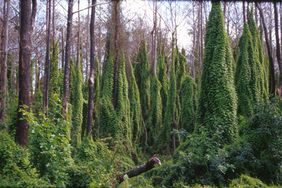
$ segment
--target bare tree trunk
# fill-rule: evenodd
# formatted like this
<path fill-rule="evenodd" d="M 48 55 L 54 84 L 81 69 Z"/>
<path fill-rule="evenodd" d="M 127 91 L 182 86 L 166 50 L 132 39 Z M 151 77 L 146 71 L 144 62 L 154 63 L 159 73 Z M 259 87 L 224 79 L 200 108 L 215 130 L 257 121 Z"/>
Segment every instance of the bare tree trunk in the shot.
<path fill-rule="evenodd" d="M 256 3 L 256 7 L 258 8 L 259 12 L 263 27 L 264 32 L 265 40 L 267 47 L 268 56 L 269 60 L 269 90 L 270 94 L 275 94 L 275 78 L 274 63 L 271 51 L 270 42 L 268 38 L 267 28 L 265 22 L 263 12 L 260 6 Z"/>
<path fill-rule="evenodd" d="M 78 12 L 78 24 L 77 39 L 77 60 L 76 64 L 78 68 L 78 64 L 80 63 L 80 12 Z M 78 5 L 78 10 L 80 10 L 80 0 L 77 1 Z"/>
<path fill-rule="evenodd" d="M 8 46 L 8 36 L 9 38 L 8 30 L 9 12 L 10 4 L 10 0 L 5 0 L 4 3 L 4 11 L 3 27 L 1 35 L 1 41 L 2 41 L 0 49 L 0 121 L 1 123 L 4 119 L 6 106 L 7 94 L 7 66 Z"/>
<path fill-rule="evenodd" d="M 61 56 L 61 66 L 64 71 L 65 54 L 65 52 L 64 48 L 65 50 L 64 39 L 64 30 L 62 26 L 61 31 L 61 49 L 62 47 Z"/>
<path fill-rule="evenodd" d="M 274 9 L 274 13 L 275 29 L 276 45 L 276 51 L 277 61 L 279 69 L 279 88 L 281 88 L 282 90 L 282 65 L 280 51 L 279 33 L 279 27 L 278 14 L 277 5 L 275 1 L 273 3 Z"/>
<path fill-rule="evenodd" d="M 86 65 L 85 70 L 86 80 L 90 79 L 89 78 L 89 74 L 91 74 L 87 71 L 89 71 L 89 57 L 88 59 L 89 55 L 88 53 L 89 47 L 89 36 L 90 32 L 89 27 L 87 27 L 87 31 L 86 34 L 87 32 L 86 47 Z M 87 18 L 87 26 L 91 25 L 90 24 L 89 22 L 90 16 L 90 8 L 88 9 Z M 90 7 L 90 0 L 88 0 L 88 7 Z"/>
<path fill-rule="evenodd" d="M 55 26 L 55 0 L 53 0 L 53 4 L 52 9 L 53 7 L 52 12 L 52 36 L 53 34 L 52 38 L 53 36 L 52 42 L 53 40 L 53 44 L 52 47 L 53 45 L 52 52 L 53 56 L 55 53 L 55 46 L 56 38 L 55 33 L 56 35 Z"/>
<path fill-rule="evenodd" d="M 161 165 L 161 162 L 159 158 L 155 155 L 153 156 L 144 164 L 132 169 L 125 173 L 117 177 L 118 182 L 121 183 L 124 181 L 124 177 L 127 176 L 129 178 L 137 176 L 154 168 L 156 164 L 159 165 Z"/>
<path fill-rule="evenodd" d="M 74 1 L 72 0 L 68 0 L 68 12 L 67 27 L 66 46 L 65 52 L 65 56 L 64 75 L 64 83 L 63 102 L 63 113 L 65 116 L 68 111 L 68 104 L 70 93 L 70 57 L 71 43 L 72 27 L 73 11 L 73 7 Z"/>
<path fill-rule="evenodd" d="M 92 0 L 91 16 L 90 27 L 90 74 L 88 83 L 89 85 L 89 90 L 88 107 L 88 111 L 87 128 L 86 132 L 89 137 L 92 133 L 92 132 L 94 105 L 94 90 L 95 72 L 95 34 L 94 36 L 95 28 L 95 8 L 96 0 Z"/>
<path fill-rule="evenodd" d="M 28 127 L 29 125 L 27 121 L 24 117 L 22 109 L 29 110 L 30 102 L 30 71 L 31 49 L 31 37 L 36 11 L 36 0 L 24 0 L 26 1 L 21 1 L 20 6 L 20 36 L 19 67 L 19 93 L 18 108 L 19 108 L 18 112 L 16 132 L 15 139 L 17 143 L 21 146 L 25 147 L 28 142 Z"/>
<path fill-rule="evenodd" d="M 46 53 L 45 60 L 44 77 L 44 85 L 43 102 L 43 107 L 45 108 L 46 112 L 48 111 L 49 95 L 49 89 L 50 71 L 50 43 L 51 19 L 51 0 L 49 0 L 47 1 L 46 10 Z"/>
<path fill-rule="evenodd" d="M 243 0 L 242 5 L 243 3 L 243 21 L 245 24 L 246 20 L 246 16 L 245 5 L 245 1 Z"/>
<path fill-rule="evenodd" d="M 152 70 L 152 74 L 155 76 L 157 76 L 157 63 L 156 61 L 157 57 L 156 59 L 157 49 L 157 33 L 156 29 L 157 23 L 157 1 L 154 0 L 153 3 L 153 28 L 151 32 L 152 48 L 151 52 Z"/>
<path fill-rule="evenodd" d="M 114 29 L 111 31 L 113 35 L 113 49 L 111 50 L 114 50 L 114 78 L 113 95 L 113 104 L 115 108 L 117 107 L 118 85 L 118 70 L 120 59 L 119 40 L 120 30 L 119 32 L 120 22 L 120 0 L 114 0 L 116 1 L 112 1 L 113 5 L 113 19 Z"/>

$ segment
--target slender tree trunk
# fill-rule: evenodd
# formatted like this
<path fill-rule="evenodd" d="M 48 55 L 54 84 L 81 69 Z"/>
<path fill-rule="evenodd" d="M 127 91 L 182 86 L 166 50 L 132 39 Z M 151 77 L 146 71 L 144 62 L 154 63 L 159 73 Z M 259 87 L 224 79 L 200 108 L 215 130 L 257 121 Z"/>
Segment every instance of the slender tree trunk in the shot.
<path fill-rule="evenodd" d="M 243 21 L 245 24 L 246 20 L 246 16 L 245 5 L 245 1 L 243 0 L 242 5 L 243 3 Z"/>
<path fill-rule="evenodd" d="M 113 35 L 113 47 L 114 48 L 110 49 L 114 51 L 114 77 L 113 96 L 113 104 L 115 108 L 117 107 L 118 87 L 118 70 L 120 59 L 120 52 L 119 48 L 120 48 L 119 40 L 120 30 L 119 32 L 120 22 L 120 0 L 114 0 L 116 1 L 112 1 L 113 5 L 113 21 L 114 29 L 111 31 Z"/>
<path fill-rule="evenodd" d="M 4 119 L 6 106 L 7 94 L 7 66 L 8 46 L 8 36 L 9 38 L 8 31 L 9 12 L 10 4 L 10 0 L 5 0 L 4 3 L 4 12 L 3 27 L 1 35 L 1 39 L 0 56 L 0 121 L 1 123 Z"/>
<path fill-rule="evenodd" d="M 89 47 L 89 38 L 90 32 L 89 27 L 87 27 L 87 31 L 86 34 L 87 32 L 86 47 L 86 66 L 85 71 L 86 69 L 85 73 L 86 71 L 86 80 L 90 79 L 89 78 L 89 73 L 88 75 L 89 71 L 89 57 L 88 59 L 89 55 L 88 53 Z M 89 22 L 90 18 L 90 8 L 88 9 L 87 18 L 87 26 L 91 25 L 90 24 Z M 88 0 L 88 7 L 90 7 L 90 0 Z"/>
<path fill-rule="evenodd" d="M 277 61 L 279 69 L 279 88 L 281 88 L 282 90 L 282 65 L 280 51 L 279 33 L 279 25 L 278 16 L 278 12 L 277 8 L 278 8 L 276 3 L 274 0 L 273 4 L 274 8 L 274 13 L 275 29 L 276 45 L 276 53 Z"/>
<path fill-rule="evenodd" d="M 65 52 L 64 48 L 65 50 L 64 39 L 64 30 L 62 26 L 61 31 L 61 49 L 62 47 L 61 56 L 61 66 L 64 71 L 65 54 Z"/>
<path fill-rule="evenodd" d="M 156 60 L 157 60 L 156 56 L 157 52 L 157 32 L 156 28 L 157 24 L 157 1 L 155 0 L 153 2 L 154 11 L 153 9 L 153 28 L 151 32 L 152 48 L 151 52 L 152 70 L 152 74 L 155 76 L 157 76 L 157 64 Z"/>
<path fill-rule="evenodd" d="M 68 11 L 67 28 L 66 45 L 65 52 L 65 56 L 64 75 L 64 83 L 63 102 L 63 113 L 65 116 L 68 111 L 68 104 L 70 93 L 70 59 L 71 43 L 72 27 L 73 11 L 73 7 L 74 1 L 72 0 L 68 0 Z"/>
<path fill-rule="evenodd" d="M 50 71 L 50 43 L 51 25 L 51 0 L 49 0 L 47 1 L 46 10 L 46 53 L 45 60 L 44 77 L 44 85 L 43 102 L 43 107 L 45 108 L 46 112 L 48 111 L 49 95 L 49 89 Z"/>
<path fill-rule="evenodd" d="M 80 12 L 78 12 L 78 24 L 77 39 L 77 60 L 76 64 L 78 68 L 78 64 L 80 63 Z M 78 0 L 77 4 L 78 2 L 78 10 L 80 10 L 80 0 Z"/>
<path fill-rule="evenodd" d="M 87 131 L 86 129 L 87 133 L 88 136 L 92 134 L 93 117 L 94 107 L 94 94 L 95 68 L 95 54 L 94 56 L 95 50 L 95 38 L 94 34 L 95 28 L 95 8 L 96 0 L 92 0 L 91 16 L 90 27 L 90 67 L 89 84 L 89 89 L 88 108 Z"/>
<path fill-rule="evenodd" d="M 265 40 L 267 47 L 268 56 L 269 60 L 269 90 L 270 94 L 274 95 L 275 93 L 275 76 L 274 63 L 271 51 L 271 47 L 270 46 L 271 44 L 268 38 L 267 28 L 265 22 L 263 12 L 260 6 L 256 3 L 256 7 L 258 8 L 260 16 L 261 19 L 264 32 Z"/>
<path fill-rule="evenodd" d="M 19 93 L 18 108 L 19 108 L 18 112 L 16 132 L 15 139 L 17 143 L 21 146 L 25 147 L 28 142 L 28 126 L 29 126 L 27 121 L 24 117 L 22 109 L 29 110 L 30 102 L 30 71 L 31 49 L 31 37 L 36 11 L 36 0 L 24 0 L 26 1 L 21 1 L 20 6 L 20 35 L 19 66 Z"/>
<path fill-rule="evenodd" d="M 52 4 L 53 3 L 52 9 L 53 7 L 52 12 L 52 38 L 53 36 L 52 40 L 53 44 L 51 45 L 53 46 L 52 49 L 52 54 L 55 54 L 55 46 L 56 38 L 55 33 L 56 35 L 55 26 L 55 0 L 53 0 Z"/>

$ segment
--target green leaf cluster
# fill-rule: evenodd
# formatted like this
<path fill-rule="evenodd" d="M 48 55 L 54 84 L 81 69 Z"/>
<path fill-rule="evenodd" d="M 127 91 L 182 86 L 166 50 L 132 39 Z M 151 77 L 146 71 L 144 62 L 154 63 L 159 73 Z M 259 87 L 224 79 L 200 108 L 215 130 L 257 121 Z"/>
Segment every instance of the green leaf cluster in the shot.
<path fill-rule="evenodd" d="M 205 45 L 203 69 L 201 88 L 199 106 L 199 120 L 201 124 L 209 130 L 210 136 L 217 140 L 220 144 L 231 143 L 237 135 L 236 120 L 237 122 L 237 100 L 234 81 L 234 65 L 227 35 L 225 31 L 224 23 L 224 19 L 220 4 L 219 2 L 213 2 L 212 7 L 207 24 L 207 29 L 205 39 Z"/>

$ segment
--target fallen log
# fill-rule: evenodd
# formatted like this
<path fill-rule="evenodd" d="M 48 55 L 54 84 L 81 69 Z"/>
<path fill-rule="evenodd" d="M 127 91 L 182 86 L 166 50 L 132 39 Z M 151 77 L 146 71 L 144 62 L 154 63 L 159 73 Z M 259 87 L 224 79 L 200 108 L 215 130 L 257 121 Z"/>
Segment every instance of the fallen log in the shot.
<path fill-rule="evenodd" d="M 137 176 L 141 174 L 150 170 L 155 167 L 156 163 L 157 165 L 161 165 L 161 162 L 159 158 L 155 155 L 153 155 L 145 164 L 138 166 L 137 167 L 130 170 L 125 173 L 124 173 L 117 178 L 118 182 L 121 183 L 123 182 L 126 176 L 129 178 Z"/>

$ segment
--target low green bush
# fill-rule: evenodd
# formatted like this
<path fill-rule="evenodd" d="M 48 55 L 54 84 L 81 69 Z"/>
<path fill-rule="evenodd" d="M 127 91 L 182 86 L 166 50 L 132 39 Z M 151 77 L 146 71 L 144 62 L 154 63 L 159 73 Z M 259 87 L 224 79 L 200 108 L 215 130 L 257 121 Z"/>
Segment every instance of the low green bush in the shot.
<path fill-rule="evenodd" d="M 43 181 L 39 176 L 37 171 L 31 164 L 29 160 L 30 154 L 28 149 L 24 149 L 20 147 L 14 142 L 10 136 L 7 131 L 0 131 L 0 183 L 0 187 L 29 187 L 48 186 L 47 182 Z"/>

